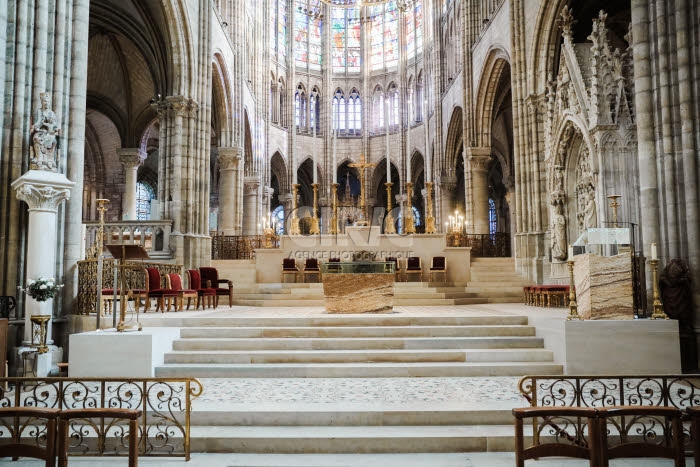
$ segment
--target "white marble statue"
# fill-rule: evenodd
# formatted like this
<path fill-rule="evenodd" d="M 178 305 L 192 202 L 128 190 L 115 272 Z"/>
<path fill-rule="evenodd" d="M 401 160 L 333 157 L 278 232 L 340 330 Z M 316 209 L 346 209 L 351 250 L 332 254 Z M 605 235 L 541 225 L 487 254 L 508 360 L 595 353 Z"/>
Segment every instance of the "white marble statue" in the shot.
<path fill-rule="evenodd" d="M 567 259 L 566 226 L 566 220 L 563 214 L 563 207 L 561 203 L 554 203 L 554 213 L 552 218 L 551 233 L 551 237 L 552 259 L 565 260 Z"/>
<path fill-rule="evenodd" d="M 57 165 L 56 154 L 56 150 L 58 146 L 58 138 L 60 134 L 60 127 L 58 123 L 56 114 L 50 109 L 51 97 L 51 93 L 45 92 L 40 94 L 41 107 L 34 112 L 32 124 L 30 130 L 32 136 L 33 154 L 30 161 L 30 168 L 40 170 L 49 170 L 56 171 Z"/>
<path fill-rule="evenodd" d="M 584 211 L 584 229 L 594 228 L 597 227 L 597 212 L 594 191 L 591 190 L 587 193 L 585 210 Z"/>

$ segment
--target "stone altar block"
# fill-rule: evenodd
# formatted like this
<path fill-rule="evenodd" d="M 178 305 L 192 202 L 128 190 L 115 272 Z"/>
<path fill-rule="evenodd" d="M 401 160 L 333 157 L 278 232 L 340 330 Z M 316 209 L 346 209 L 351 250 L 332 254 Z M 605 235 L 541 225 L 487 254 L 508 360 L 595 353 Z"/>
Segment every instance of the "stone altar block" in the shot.
<path fill-rule="evenodd" d="M 390 313 L 393 309 L 394 285 L 395 272 L 393 268 L 394 263 L 376 262 L 353 262 L 351 263 L 330 263 L 322 265 L 322 276 L 325 304 L 328 313 Z"/>
<path fill-rule="evenodd" d="M 579 315 L 584 319 L 633 319 L 633 299 L 632 262 L 629 253 L 608 257 L 588 253 L 575 256 L 574 275 Z"/>

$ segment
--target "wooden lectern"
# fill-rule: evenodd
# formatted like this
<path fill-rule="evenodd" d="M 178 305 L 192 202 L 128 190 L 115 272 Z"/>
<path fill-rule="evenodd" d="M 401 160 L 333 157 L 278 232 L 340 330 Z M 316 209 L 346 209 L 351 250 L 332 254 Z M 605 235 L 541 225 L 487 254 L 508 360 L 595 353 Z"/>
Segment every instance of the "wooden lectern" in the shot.
<path fill-rule="evenodd" d="M 138 319 L 138 307 L 136 313 L 136 326 L 125 326 L 126 310 L 126 279 L 125 270 L 131 268 L 133 269 L 140 268 L 140 266 L 128 266 L 124 263 L 128 260 L 141 259 L 145 259 L 149 258 L 147 251 L 141 245 L 129 244 L 109 244 L 105 246 L 115 259 L 120 261 L 118 266 L 120 281 L 119 285 L 120 293 L 120 320 L 117 326 L 117 331 L 122 332 L 127 329 L 137 327 L 137 330 L 142 330 L 142 326 Z"/>

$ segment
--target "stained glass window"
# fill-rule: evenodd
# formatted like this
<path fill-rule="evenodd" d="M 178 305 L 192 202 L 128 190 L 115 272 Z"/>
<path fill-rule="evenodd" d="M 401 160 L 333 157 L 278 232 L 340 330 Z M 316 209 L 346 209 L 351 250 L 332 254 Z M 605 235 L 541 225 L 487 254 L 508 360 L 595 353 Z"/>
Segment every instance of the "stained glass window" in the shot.
<path fill-rule="evenodd" d="M 347 115 L 346 113 L 345 98 L 340 96 L 338 110 L 339 108 L 339 119 L 338 121 L 339 125 L 339 129 L 342 131 L 346 130 L 347 126 L 346 125 Z"/>
<path fill-rule="evenodd" d="M 309 120 L 309 126 L 313 129 L 315 125 L 316 103 L 316 97 L 312 92 L 309 103 L 310 107 Z"/>
<path fill-rule="evenodd" d="M 390 114 L 388 118 L 390 126 L 395 127 L 399 126 L 399 94 L 396 85 L 392 85 L 389 89 L 388 94 L 390 100 L 389 104 L 390 108 Z"/>
<path fill-rule="evenodd" d="M 355 8 L 351 9 L 335 8 L 331 8 L 331 37 L 332 71 L 336 73 L 356 73 L 360 73 L 360 32 L 359 9 Z"/>
<path fill-rule="evenodd" d="M 375 131 L 377 131 L 384 129 L 385 109 L 384 94 L 380 88 L 377 88 L 374 93 L 373 102 L 374 110 L 373 108 L 375 126 Z"/>
<path fill-rule="evenodd" d="M 279 205 L 272 211 L 271 218 L 276 235 L 284 235 L 284 209 L 283 205 Z"/>
<path fill-rule="evenodd" d="M 370 70 L 375 70 L 394 67 L 398 65 L 399 52 L 398 47 L 398 21 L 399 13 L 395 1 L 391 1 L 381 6 L 374 6 L 369 9 L 372 19 L 370 37 Z"/>
<path fill-rule="evenodd" d="M 273 57 L 276 55 L 279 61 L 283 62 L 286 56 L 287 35 L 287 0 L 269 0 L 269 9 L 271 17 L 270 22 L 270 50 Z"/>
<path fill-rule="evenodd" d="M 414 5 L 413 9 L 407 11 L 405 16 L 406 20 L 406 34 L 407 56 L 409 60 L 420 54 L 422 50 L 423 20 L 422 0 L 417 0 Z"/>
<path fill-rule="evenodd" d="M 309 68 L 315 70 L 321 70 L 322 57 L 321 53 L 322 49 L 322 19 L 311 17 L 305 13 L 314 10 L 309 0 L 295 0 L 294 29 L 294 56 L 296 65 L 304 67 L 308 64 Z"/>
<path fill-rule="evenodd" d="M 359 94 L 356 90 L 353 90 L 348 101 L 349 102 L 348 117 L 348 128 L 350 133 L 359 134 L 361 129 L 361 102 Z"/>
<path fill-rule="evenodd" d="M 489 233 L 493 236 L 497 231 L 497 216 L 495 203 L 493 199 L 489 197 Z"/>
<path fill-rule="evenodd" d="M 322 49 L 321 39 L 322 35 L 322 20 L 318 18 L 316 19 L 311 19 L 310 23 L 309 52 L 308 56 L 309 64 L 309 68 L 313 70 L 320 70 L 322 61 L 321 51 Z"/>
<path fill-rule="evenodd" d="M 344 132 L 346 126 L 345 103 L 344 95 L 340 89 L 338 89 L 335 94 L 333 100 L 333 108 L 334 128 L 340 132 Z"/>
<path fill-rule="evenodd" d="M 151 201 L 154 196 L 153 189 L 147 184 L 141 182 L 137 182 L 136 204 L 136 220 L 150 220 L 151 216 Z"/>
<path fill-rule="evenodd" d="M 300 127 L 300 116 L 301 110 L 300 95 L 298 91 L 295 95 L 295 123 L 296 127 Z"/>

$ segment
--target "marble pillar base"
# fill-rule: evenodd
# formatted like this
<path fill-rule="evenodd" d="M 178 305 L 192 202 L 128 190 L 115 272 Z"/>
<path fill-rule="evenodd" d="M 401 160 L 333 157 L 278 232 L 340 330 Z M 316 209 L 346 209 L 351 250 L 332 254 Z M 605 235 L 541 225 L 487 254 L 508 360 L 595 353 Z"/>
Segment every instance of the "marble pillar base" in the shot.
<path fill-rule="evenodd" d="M 629 254 L 606 257 L 588 253 L 575 256 L 574 279 L 577 294 L 578 312 L 583 319 L 633 319 L 634 310 L 633 303 L 632 262 Z"/>
<path fill-rule="evenodd" d="M 323 285 L 326 309 L 328 313 L 387 313 L 393 310 L 394 285 L 394 274 L 323 274 Z"/>
<path fill-rule="evenodd" d="M 63 362 L 63 348 L 53 345 L 49 345 L 47 353 L 39 354 L 35 347 L 25 346 L 19 347 L 17 350 L 16 368 L 17 376 L 31 377 L 35 376 L 41 378 L 59 375 L 58 363 Z"/>

